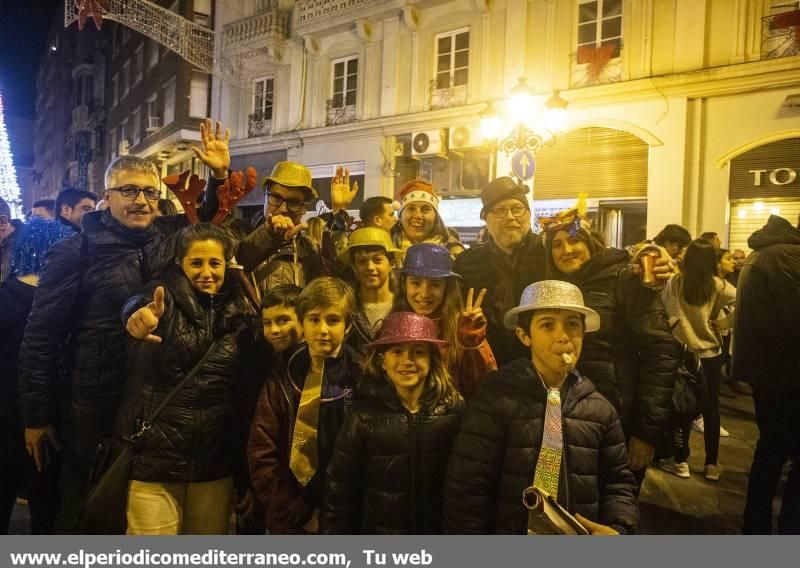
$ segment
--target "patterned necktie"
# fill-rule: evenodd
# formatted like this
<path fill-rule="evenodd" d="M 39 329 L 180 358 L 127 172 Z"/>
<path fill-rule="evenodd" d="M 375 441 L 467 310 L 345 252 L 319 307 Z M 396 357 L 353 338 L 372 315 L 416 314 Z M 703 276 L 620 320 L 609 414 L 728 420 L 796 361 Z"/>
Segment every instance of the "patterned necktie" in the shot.
<path fill-rule="evenodd" d="M 536 465 L 533 486 L 556 498 L 558 494 L 560 467 L 562 459 L 563 443 L 561 415 L 561 404 L 560 393 L 558 389 L 548 389 L 541 448 Z"/>
<path fill-rule="evenodd" d="M 318 432 L 320 404 L 322 381 L 324 370 L 316 371 L 309 369 L 303 387 L 294 427 L 290 457 L 290 468 L 300 484 L 305 487 L 314 475 L 318 467 Z"/>

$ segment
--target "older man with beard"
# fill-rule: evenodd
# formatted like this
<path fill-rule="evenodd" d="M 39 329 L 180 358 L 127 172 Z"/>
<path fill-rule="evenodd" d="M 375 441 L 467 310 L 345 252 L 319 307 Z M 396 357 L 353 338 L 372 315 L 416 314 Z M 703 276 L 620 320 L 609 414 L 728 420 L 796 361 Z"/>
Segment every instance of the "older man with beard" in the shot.
<path fill-rule="evenodd" d="M 481 218 L 485 220 L 489 236 L 487 242 L 467 250 L 457 257 L 454 268 L 463 278 L 463 289 L 488 290 L 482 306 L 488 320 L 487 339 L 500 366 L 520 357 L 530 356 L 512 332 L 503 327 L 503 315 L 510 309 L 518 305 L 522 290 L 530 284 L 544 279 L 545 267 L 544 249 L 541 238 L 531 230 L 531 208 L 526 197 L 528 187 L 516 183 L 511 177 L 502 177 L 494 180 L 485 187 L 481 193 L 482 205 Z"/>

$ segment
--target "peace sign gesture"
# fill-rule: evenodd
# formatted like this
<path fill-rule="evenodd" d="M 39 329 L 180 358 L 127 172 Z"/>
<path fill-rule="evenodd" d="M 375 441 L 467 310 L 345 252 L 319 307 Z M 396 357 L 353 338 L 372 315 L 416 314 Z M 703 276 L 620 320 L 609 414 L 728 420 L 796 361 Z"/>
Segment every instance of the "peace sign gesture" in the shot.
<path fill-rule="evenodd" d="M 161 338 L 151 333 L 158 327 L 159 319 L 164 315 L 164 302 L 165 292 L 164 287 L 160 286 L 155 289 L 153 301 L 139 309 L 130 316 L 127 322 L 126 328 L 129 334 L 137 339 L 155 343 L 161 343 Z"/>
<path fill-rule="evenodd" d="M 477 329 L 487 325 L 487 320 L 481 307 L 482 303 L 487 291 L 485 288 L 481 290 L 477 297 L 473 303 L 474 292 L 474 288 L 470 288 L 468 293 L 464 310 L 462 314 L 462 322 L 467 323 L 467 321 L 470 328 Z"/>
<path fill-rule="evenodd" d="M 337 167 L 335 175 L 331 182 L 331 196 L 332 208 L 334 212 L 348 208 L 350 204 L 358 193 L 358 182 L 354 182 L 351 190 L 350 181 L 350 174 L 348 168 Z"/>
<path fill-rule="evenodd" d="M 226 127 L 223 137 L 222 130 L 222 122 L 216 121 L 216 130 L 211 119 L 207 118 L 200 126 L 200 130 L 202 145 L 202 150 L 193 145 L 192 149 L 199 159 L 212 170 L 212 174 L 215 178 L 220 179 L 226 178 L 230 162 L 229 146 L 230 132 Z"/>

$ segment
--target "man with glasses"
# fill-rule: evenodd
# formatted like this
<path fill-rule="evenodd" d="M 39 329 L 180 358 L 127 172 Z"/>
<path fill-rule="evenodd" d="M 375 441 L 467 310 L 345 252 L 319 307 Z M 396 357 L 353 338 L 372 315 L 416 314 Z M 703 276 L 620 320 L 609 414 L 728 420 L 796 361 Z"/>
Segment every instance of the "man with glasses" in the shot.
<path fill-rule="evenodd" d="M 129 155 L 116 158 L 106 169 L 103 196 L 109 207 L 103 211 L 83 215 L 83 232 L 63 240 L 52 247 L 40 279 L 24 336 L 19 361 L 20 411 L 24 426 L 26 447 L 39 469 L 46 467 L 49 453 L 59 450 L 63 442 L 61 489 L 62 505 L 56 524 L 56 532 L 76 532 L 97 442 L 112 432 L 125 378 L 126 332 L 120 320 L 122 305 L 149 281 L 174 262 L 175 245 L 173 235 L 188 223 L 183 216 L 156 217 L 157 204 L 161 194 L 159 174 L 154 162 Z M 228 149 L 229 132 L 223 135 L 220 122 L 214 130 L 208 119 L 201 127 L 202 151 L 194 147 L 196 155 L 210 168 L 212 174 L 198 210 L 200 220 L 209 221 L 219 208 L 215 190 L 226 178 L 230 159 Z M 57 375 L 62 356 L 68 379 L 62 384 Z M 71 391 L 67 396 L 56 394 L 65 390 Z"/>
<path fill-rule="evenodd" d="M 348 171 L 338 167 L 331 184 L 332 212 L 322 215 L 325 221 L 325 233 L 321 251 L 304 231 L 308 226 L 302 221 L 306 210 L 319 197 L 312 184 L 312 176 L 309 169 L 296 162 L 283 161 L 276 164 L 270 176 L 265 179 L 264 221 L 253 229 L 240 223 L 231 228 L 236 232 L 243 232 L 247 235 L 241 239 L 237 253 L 237 259 L 247 271 L 253 271 L 262 294 L 279 285 L 290 284 L 303 287 L 314 278 L 324 274 L 331 274 L 336 256 L 336 240 L 348 231 L 352 221 L 346 210 L 359 190 L 356 182 L 351 188 Z"/>
<path fill-rule="evenodd" d="M 545 278 L 544 249 L 541 238 L 532 231 L 530 206 L 527 198 L 528 188 L 509 177 L 501 177 L 490 182 L 481 192 L 482 209 L 480 215 L 485 221 L 489 236 L 486 242 L 466 250 L 456 258 L 454 270 L 463 276 L 463 290 L 484 288 L 488 291 L 482 305 L 488 321 L 487 339 L 500 366 L 520 357 L 525 357 L 526 353 L 513 333 L 503 327 L 503 317 L 506 312 L 517 305 L 524 287 Z"/>

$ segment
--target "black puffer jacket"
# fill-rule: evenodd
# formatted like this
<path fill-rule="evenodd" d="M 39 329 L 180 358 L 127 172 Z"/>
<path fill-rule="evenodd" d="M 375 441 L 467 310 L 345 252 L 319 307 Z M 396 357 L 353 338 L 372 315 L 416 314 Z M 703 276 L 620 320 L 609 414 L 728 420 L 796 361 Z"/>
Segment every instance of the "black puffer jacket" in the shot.
<path fill-rule="evenodd" d="M 34 297 L 35 287 L 19 280 L 15 277 L 11 277 L 0 285 L 0 417 L 11 419 L 17 423 L 17 362 L 26 322 Z"/>
<path fill-rule="evenodd" d="M 510 257 L 505 253 L 491 240 L 481 245 L 468 249 L 457 257 L 453 269 L 463 277 L 462 288 L 465 294 L 473 287 L 476 295 L 484 287 L 487 291 L 482 307 L 488 321 L 487 340 L 492 349 L 498 366 L 502 366 L 518 358 L 529 356 L 529 352 L 523 346 L 516 337 L 514 332 L 504 328 L 503 319 L 506 312 L 518 305 L 523 289 L 533 283 L 545 279 L 544 249 L 541 238 L 531 231 L 523 239 Z"/>
<path fill-rule="evenodd" d="M 24 427 L 41 427 L 51 422 L 52 379 L 63 352 L 71 383 L 71 423 L 75 430 L 69 441 L 73 451 L 89 460 L 94 456 L 97 440 L 112 433 L 124 382 L 126 331 L 120 323 L 120 310 L 126 301 L 141 290 L 149 281 L 174 264 L 175 250 L 174 234 L 188 224 L 183 216 L 160 217 L 145 231 L 130 230 L 121 224 L 108 211 L 87 213 L 82 219 L 84 233 L 60 241 L 50 249 L 36 292 L 19 359 L 20 411 Z M 202 220 L 210 219 L 217 209 L 216 188 L 222 180 L 212 180 L 206 188 L 204 205 L 198 211 Z"/>
<path fill-rule="evenodd" d="M 384 378 L 371 379 L 358 390 L 353 410 L 342 426 L 328 470 L 321 518 L 323 532 L 331 534 L 441 534 L 441 509 L 444 477 L 451 445 L 458 429 L 463 403 L 459 402 L 455 407 L 424 408 L 412 415 L 402 405 L 392 385 Z"/>
<path fill-rule="evenodd" d="M 551 276 L 574 283 L 581 291 L 586 306 L 598 312 L 601 319 L 600 330 L 585 335 L 581 354 L 577 367 L 615 407 L 620 416 L 627 435 L 636 437 L 654 446 L 658 443 L 670 422 L 674 382 L 682 351 L 670 330 L 666 313 L 658 292 L 643 286 L 638 278 L 628 266 L 629 256 L 626 251 L 608 248 L 588 260 L 577 272 L 567 275 L 550 268 Z"/>
<path fill-rule="evenodd" d="M 797 386 L 800 376 L 800 231 L 783 218 L 772 215 L 763 228 L 753 233 L 747 243 L 754 251 L 747 259 L 739 277 L 737 291 L 733 370 L 734 376 L 761 388 L 784 388 Z"/>
<path fill-rule="evenodd" d="M 134 480 L 154 482 L 196 482 L 211 481 L 231 476 L 234 472 L 234 457 L 233 453 L 235 428 L 234 393 L 240 377 L 240 345 L 248 331 L 247 307 L 237 287 L 226 284 L 220 294 L 210 295 L 195 290 L 177 265 L 161 280 L 151 282 L 142 293 L 130 299 L 123 309 L 123 322 L 127 320 L 135 311 L 151 302 L 155 288 L 162 285 L 165 289 L 165 311 L 154 334 L 162 338 L 162 343 L 152 343 L 129 338 L 126 383 L 116 433 L 120 436 L 130 436 L 204 355 L 215 339 L 219 343 L 196 375 L 175 395 L 139 442 L 131 476 Z"/>
<path fill-rule="evenodd" d="M 526 534 L 528 510 L 522 504 L 522 493 L 532 482 L 542 440 L 547 392 L 530 361 L 521 359 L 489 375 L 469 403 L 453 446 L 446 476 L 443 518 L 445 532 L 463 534 Z M 579 513 L 590 520 L 616 528 L 619 532 L 632 533 L 638 525 L 639 515 L 635 480 L 627 465 L 628 459 L 623 432 L 615 411 L 608 401 L 598 393 L 590 381 L 574 374 L 569 376 L 561 390 L 564 451 L 561 466 L 558 501 L 572 513 Z"/>

